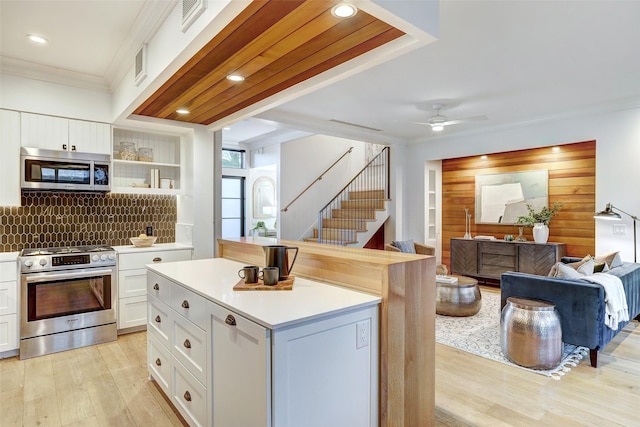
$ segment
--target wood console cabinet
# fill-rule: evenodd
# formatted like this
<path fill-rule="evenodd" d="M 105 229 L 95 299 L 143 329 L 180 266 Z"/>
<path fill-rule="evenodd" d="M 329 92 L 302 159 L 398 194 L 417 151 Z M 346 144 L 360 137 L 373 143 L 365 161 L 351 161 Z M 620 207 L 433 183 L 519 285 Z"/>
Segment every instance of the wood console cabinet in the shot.
<path fill-rule="evenodd" d="M 473 240 L 461 239 L 450 239 L 451 269 L 452 273 L 482 278 L 499 279 L 502 273 L 509 271 L 514 271 L 540 275 L 547 275 L 554 264 L 560 260 L 566 253 L 566 245 L 562 243 L 552 243 L 540 244 L 533 242 L 511 242 L 496 240 Z"/>

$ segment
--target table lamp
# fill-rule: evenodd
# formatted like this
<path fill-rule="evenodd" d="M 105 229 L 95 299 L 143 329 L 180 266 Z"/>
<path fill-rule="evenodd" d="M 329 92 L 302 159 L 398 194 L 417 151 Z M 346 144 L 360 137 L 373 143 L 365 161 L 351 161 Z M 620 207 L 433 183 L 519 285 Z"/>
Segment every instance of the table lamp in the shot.
<path fill-rule="evenodd" d="M 636 227 L 636 222 L 638 221 L 638 217 L 630 214 L 614 206 L 610 203 L 608 203 L 604 211 L 598 212 L 594 215 L 594 219 L 613 220 L 621 220 L 621 215 L 614 211 L 618 211 L 632 218 L 633 222 L 634 248 L 634 263 L 638 261 L 636 256 L 637 252 Z"/>

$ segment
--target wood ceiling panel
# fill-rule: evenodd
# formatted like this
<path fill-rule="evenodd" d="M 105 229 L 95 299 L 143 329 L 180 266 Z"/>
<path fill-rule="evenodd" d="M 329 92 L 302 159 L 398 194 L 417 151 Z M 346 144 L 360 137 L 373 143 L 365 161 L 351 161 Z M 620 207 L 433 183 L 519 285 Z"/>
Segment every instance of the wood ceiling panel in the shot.
<path fill-rule="evenodd" d="M 255 0 L 140 106 L 135 110 L 134 114 L 184 121 L 208 125 L 229 115 L 404 35 L 401 31 L 361 11 L 353 18 L 341 20 L 331 15 L 330 9 L 338 0 Z M 227 74 L 237 71 L 247 78 L 243 82 L 235 83 L 226 79 Z M 179 108 L 188 108 L 191 114 L 179 115 L 174 111 Z"/>

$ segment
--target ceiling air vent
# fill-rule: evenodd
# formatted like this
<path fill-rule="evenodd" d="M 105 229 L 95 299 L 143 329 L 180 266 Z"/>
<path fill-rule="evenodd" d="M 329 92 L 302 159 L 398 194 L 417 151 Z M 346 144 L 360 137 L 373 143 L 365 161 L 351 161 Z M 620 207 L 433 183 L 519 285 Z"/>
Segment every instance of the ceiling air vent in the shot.
<path fill-rule="evenodd" d="M 206 7 L 206 0 L 182 0 L 182 32 L 185 32 L 190 26 L 204 11 Z"/>
<path fill-rule="evenodd" d="M 145 79 L 147 75 L 146 66 L 146 56 L 147 44 L 143 44 L 138 51 L 135 57 L 135 62 L 134 77 L 135 85 L 137 86 Z"/>

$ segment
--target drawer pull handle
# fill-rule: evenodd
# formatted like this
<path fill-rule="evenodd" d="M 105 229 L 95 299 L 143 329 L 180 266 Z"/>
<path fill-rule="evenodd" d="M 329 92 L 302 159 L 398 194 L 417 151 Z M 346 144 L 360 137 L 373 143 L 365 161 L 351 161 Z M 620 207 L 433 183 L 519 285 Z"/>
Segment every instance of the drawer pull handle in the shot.
<path fill-rule="evenodd" d="M 160 257 L 156 257 L 151 261 L 156 262 L 161 262 L 162 260 L 162 258 Z"/>
<path fill-rule="evenodd" d="M 184 344 L 183 344 L 185 348 L 189 349 L 191 348 L 191 344 L 189 340 L 190 339 L 185 339 Z"/>
<path fill-rule="evenodd" d="M 182 303 L 182 307 L 186 309 L 190 308 L 189 303 L 187 300 L 184 300 Z"/>
<path fill-rule="evenodd" d="M 232 326 L 236 326 L 236 321 L 234 317 L 234 316 L 229 314 L 226 318 L 225 321 L 225 323 Z"/>
<path fill-rule="evenodd" d="M 161 323 L 161 319 L 159 315 L 158 314 L 155 318 L 155 322 L 160 323 Z"/>
<path fill-rule="evenodd" d="M 159 291 L 159 289 L 160 289 L 158 284 L 156 283 L 153 287 L 153 288 L 155 291 Z"/>
<path fill-rule="evenodd" d="M 63 150 L 67 150 L 67 144 L 63 144 L 62 146 Z"/>
<path fill-rule="evenodd" d="M 157 366 L 161 366 L 162 364 L 160 359 L 158 357 L 155 362 L 155 363 Z"/>
<path fill-rule="evenodd" d="M 190 391 L 185 391 L 184 395 L 184 399 L 189 402 L 192 400 L 191 396 L 189 392 Z"/>
<path fill-rule="evenodd" d="M 76 146 L 74 145 L 72 145 L 71 148 L 72 151 L 76 151 Z"/>

